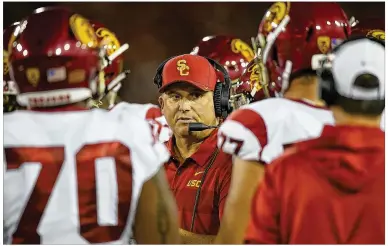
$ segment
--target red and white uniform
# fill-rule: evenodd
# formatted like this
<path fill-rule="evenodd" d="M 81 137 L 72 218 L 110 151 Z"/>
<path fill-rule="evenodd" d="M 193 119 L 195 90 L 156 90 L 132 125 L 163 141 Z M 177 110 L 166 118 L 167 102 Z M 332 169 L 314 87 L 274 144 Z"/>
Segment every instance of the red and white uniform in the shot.
<path fill-rule="evenodd" d="M 220 127 L 218 134 L 218 147 L 228 154 L 236 155 L 243 160 L 251 160 L 269 163 L 283 153 L 285 147 L 296 142 L 320 136 L 322 129 L 325 124 L 334 124 L 334 120 L 331 111 L 325 108 L 314 106 L 306 101 L 291 100 L 283 98 L 270 98 L 265 100 L 253 103 L 242 107 L 232 113 Z"/>
<path fill-rule="evenodd" d="M 154 127 L 153 128 L 154 135 L 158 138 L 160 142 L 167 142 L 170 138 L 172 136 L 172 132 L 168 125 L 166 120 L 161 111 L 159 107 L 153 104 L 139 104 L 123 102 L 120 102 L 111 109 L 112 114 L 121 114 L 126 113 L 136 115 L 141 118 L 148 120 Z"/>
<path fill-rule="evenodd" d="M 136 116 L 125 114 L 118 118 L 101 109 L 52 112 L 17 111 L 4 116 L 4 223 L 5 243 L 52 244 L 80 244 L 97 243 L 128 244 L 132 234 L 132 229 L 138 200 L 143 184 L 155 174 L 169 158 L 167 150 L 163 144 L 154 139 L 148 122 Z"/>

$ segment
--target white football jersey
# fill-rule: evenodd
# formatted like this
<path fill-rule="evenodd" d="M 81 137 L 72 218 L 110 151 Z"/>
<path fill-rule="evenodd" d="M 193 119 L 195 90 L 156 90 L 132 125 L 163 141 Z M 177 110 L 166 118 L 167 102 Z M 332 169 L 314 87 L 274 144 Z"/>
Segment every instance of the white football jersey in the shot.
<path fill-rule="evenodd" d="M 170 138 L 172 136 L 172 132 L 168 125 L 166 120 L 164 116 L 163 116 L 159 107 L 153 104 L 139 104 L 123 102 L 120 102 L 111 109 L 112 114 L 120 114 L 118 115 L 127 114 L 136 115 L 141 118 L 146 119 L 153 125 L 153 131 L 154 135 L 158 138 L 160 142 L 167 142 Z"/>
<path fill-rule="evenodd" d="M 327 109 L 310 105 L 306 102 L 289 100 L 284 98 L 270 98 L 265 100 L 246 105 L 233 112 L 220 127 L 218 134 L 218 147 L 228 154 L 236 155 L 243 160 L 254 160 L 269 163 L 283 153 L 285 147 L 296 142 L 320 136 L 324 125 L 327 124 L 334 124 L 334 119 L 331 112 Z"/>
<path fill-rule="evenodd" d="M 148 122 L 135 116 L 124 114 L 119 118 L 102 109 L 95 109 L 88 111 L 43 112 L 25 111 L 18 111 L 4 115 L 4 208 L 3 213 L 6 243 L 51 244 L 82 244 L 97 243 L 128 244 L 132 234 L 132 229 L 138 200 L 143 184 L 157 172 L 169 158 L 169 154 L 164 145 L 155 139 L 151 132 L 151 128 Z"/>

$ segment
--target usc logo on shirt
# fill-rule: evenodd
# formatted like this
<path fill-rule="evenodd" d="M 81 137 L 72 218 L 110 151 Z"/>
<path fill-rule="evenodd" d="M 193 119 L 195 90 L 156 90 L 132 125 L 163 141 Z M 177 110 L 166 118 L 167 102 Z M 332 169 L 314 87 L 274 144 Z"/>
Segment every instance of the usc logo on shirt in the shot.
<path fill-rule="evenodd" d="M 201 184 L 201 180 L 189 180 L 188 184 L 187 182 L 187 187 L 194 187 L 199 188 L 200 184 Z"/>

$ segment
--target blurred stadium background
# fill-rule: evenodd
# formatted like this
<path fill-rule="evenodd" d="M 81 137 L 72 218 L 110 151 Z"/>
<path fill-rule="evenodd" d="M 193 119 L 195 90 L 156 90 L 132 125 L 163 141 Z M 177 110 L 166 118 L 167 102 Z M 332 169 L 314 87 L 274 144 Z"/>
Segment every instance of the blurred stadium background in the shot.
<path fill-rule="evenodd" d="M 131 73 L 121 90 L 121 96 L 123 100 L 136 103 L 146 103 L 151 102 L 157 104 L 158 92 L 152 81 L 157 66 L 168 57 L 183 53 L 189 53 L 199 40 L 205 36 L 216 34 L 231 34 L 241 38 L 250 43 L 250 37 L 257 34 L 258 26 L 265 12 L 272 2 L 208 2 L 182 3 L 162 2 L 158 3 L 144 2 L 111 3 L 103 2 L 94 3 L 88 2 L 57 3 L 21 2 L 4 2 L 3 16 L 4 27 L 25 17 L 35 9 L 40 7 L 56 5 L 63 5 L 68 7 L 90 19 L 94 19 L 104 24 L 111 30 L 115 32 L 121 43 L 127 42 L 130 46 L 129 50 L 125 53 L 125 68 L 131 69 Z M 348 17 L 354 16 L 360 20 L 370 17 L 385 17 L 385 2 L 340 2 Z"/>

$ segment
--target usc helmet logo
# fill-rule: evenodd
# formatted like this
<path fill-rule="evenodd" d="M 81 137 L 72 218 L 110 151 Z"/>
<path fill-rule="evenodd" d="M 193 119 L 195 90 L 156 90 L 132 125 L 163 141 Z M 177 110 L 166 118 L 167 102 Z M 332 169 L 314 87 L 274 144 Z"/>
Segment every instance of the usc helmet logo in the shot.
<path fill-rule="evenodd" d="M 368 37 L 372 37 L 382 41 L 385 41 L 385 34 L 384 30 L 376 29 L 369 31 L 366 36 Z"/>
<path fill-rule="evenodd" d="M 252 91 L 254 87 L 257 91 L 258 91 L 263 88 L 260 82 L 261 78 L 261 74 L 260 69 L 258 64 L 255 63 L 249 67 L 247 71 L 250 72 L 250 76 L 249 80 L 251 88 Z"/>
<path fill-rule="evenodd" d="M 106 51 L 108 56 L 109 56 L 113 53 L 120 47 L 120 43 L 114 33 L 113 33 L 106 28 L 100 27 L 102 28 L 98 28 L 96 32 L 97 37 L 101 38 L 101 44 L 102 46 L 106 46 Z"/>
<path fill-rule="evenodd" d="M 26 77 L 29 83 L 34 87 L 36 87 L 38 85 L 40 78 L 40 70 L 38 68 L 34 67 L 32 68 L 28 68 L 26 71 Z"/>
<path fill-rule="evenodd" d="M 76 38 L 83 44 L 87 45 L 92 48 L 96 48 L 98 43 L 96 33 L 95 35 L 94 30 L 88 20 L 81 16 L 82 15 L 75 14 L 70 17 L 69 23 L 72 30 Z"/>
<path fill-rule="evenodd" d="M 321 53 L 325 54 L 330 50 L 331 46 L 331 40 L 329 36 L 319 36 L 317 39 L 317 44 L 318 48 L 321 52 Z"/>
<path fill-rule="evenodd" d="M 289 12 L 290 10 L 290 2 L 275 2 L 269 9 L 266 13 L 264 17 L 264 22 L 263 27 L 264 31 L 269 32 L 270 32 L 280 24 L 280 23 Z"/>
<path fill-rule="evenodd" d="M 240 53 L 249 63 L 254 57 L 254 53 L 250 46 L 244 42 L 240 39 L 233 39 L 231 43 L 231 50 L 235 53 Z"/>
<path fill-rule="evenodd" d="M 183 76 L 188 76 L 189 74 L 190 67 L 187 64 L 186 60 L 178 60 L 177 63 L 177 70 L 178 70 L 180 75 Z"/>

